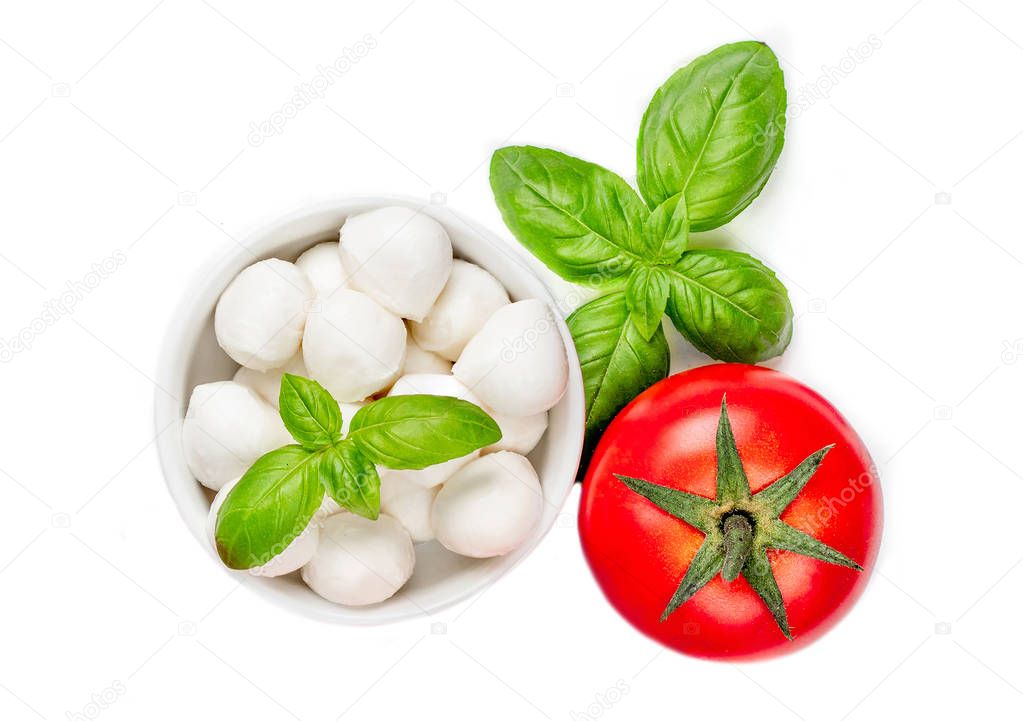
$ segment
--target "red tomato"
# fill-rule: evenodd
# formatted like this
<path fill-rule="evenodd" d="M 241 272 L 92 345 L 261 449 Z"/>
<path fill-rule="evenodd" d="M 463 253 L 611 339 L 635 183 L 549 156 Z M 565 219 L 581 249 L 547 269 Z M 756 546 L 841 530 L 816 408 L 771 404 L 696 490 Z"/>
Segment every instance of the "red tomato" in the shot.
<path fill-rule="evenodd" d="M 734 659 L 764 657 L 795 650 L 818 638 L 849 610 L 865 586 L 877 554 L 882 528 L 882 502 L 876 471 L 864 445 L 842 416 L 820 395 L 782 373 L 757 366 L 724 364 L 699 367 L 668 378 L 639 395 L 616 417 L 600 441 L 584 481 L 579 523 L 583 549 L 594 575 L 611 604 L 640 631 L 676 650 L 697 656 Z M 749 565 L 730 583 L 716 573 L 662 621 L 661 616 L 704 542 L 720 542 L 727 517 L 740 514 L 754 534 L 752 560 L 759 546 L 772 572 L 785 607 L 780 621 L 748 579 L 769 591 L 771 573 L 758 576 Z M 711 500 L 718 496 L 716 442 L 724 395 L 727 399 L 727 416 L 748 485 L 748 499 L 720 504 Z M 834 444 L 790 503 L 777 513 L 765 512 L 762 491 L 828 445 Z M 673 494 L 711 509 L 705 533 L 668 512 L 614 475 L 642 479 L 647 493 Z M 826 550 L 861 570 L 773 546 L 766 535 L 780 522 L 813 538 L 783 529 L 810 548 Z M 713 571 L 720 555 L 703 554 L 697 565 Z M 657 485 L 680 490 L 703 498 L 657 489 Z M 787 618 L 791 641 L 781 630 Z"/>

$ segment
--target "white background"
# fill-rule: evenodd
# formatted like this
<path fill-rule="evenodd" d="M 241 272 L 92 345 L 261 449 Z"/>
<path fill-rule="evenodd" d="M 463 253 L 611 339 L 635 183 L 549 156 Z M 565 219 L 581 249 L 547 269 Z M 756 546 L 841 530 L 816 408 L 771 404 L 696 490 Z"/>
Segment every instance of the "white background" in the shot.
<path fill-rule="evenodd" d="M 237 0 L 4 4 L 0 10 L 0 337 L 28 336 L 32 347 L 0 363 L 3 398 L 0 469 L 0 719 L 239 717 L 312 720 L 399 717 L 554 719 L 670 717 L 868 719 L 903 713 L 944 718 L 1018 715 L 1023 695 L 1020 515 L 1023 456 L 1017 408 L 1023 387 L 1023 251 L 1018 214 L 1023 147 L 1018 78 L 1023 67 L 1023 14 L 1010 2 L 940 0 L 847 3 L 665 2 L 593 3 L 444 1 L 247 3 Z M 793 344 L 777 366 L 824 392 L 858 428 L 881 468 L 887 520 L 881 558 L 866 595 L 835 631 L 800 654 L 757 664 L 710 663 L 675 655 L 637 634 L 606 604 L 583 563 L 574 523 L 578 491 L 544 544 L 508 576 L 469 603 L 402 625 L 357 630 L 306 621 L 269 605 L 215 567 L 186 531 L 164 487 L 153 443 L 153 376 L 165 327 L 185 285 L 254 226 L 315 199 L 359 193 L 445 194 L 447 204 L 507 235 L 492 201 L 485 168 L 493 148 L 512 142 L 554 146 L 633 177 L 635 132 L 650 94 L 674 69 L 721 43 L 753 37 L 767 41 L 783 60 L 793 117 L 778 168 L 759 201 L 721 232 L 698 241 L 753 251 L 781 272 L 798 316 Z M 264 137 L 258 126 L 285 111 L 298 86 L 369 37 L 375 46 L 319 98 Z M 50 325 L 31 327 L 53 300 L 118 250 L 126 260 Z M 678 368 L 701 362 L 674 334 Z M 849 67 L 849 50 L 874 39 L 878 48 Z"/>

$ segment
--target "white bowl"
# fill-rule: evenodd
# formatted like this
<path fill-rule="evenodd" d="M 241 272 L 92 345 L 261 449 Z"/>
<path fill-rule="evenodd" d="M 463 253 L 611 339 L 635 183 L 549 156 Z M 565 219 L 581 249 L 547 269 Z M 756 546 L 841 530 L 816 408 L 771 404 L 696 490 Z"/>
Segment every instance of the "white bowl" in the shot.
<path fill-rule="evenodd" d="M 248 586 L 279 605 L 307 616 L 347 624 L 366 624 L 390 622 L 431 613 L 482 590 L 529 553 L 552 527 L 573 486 L 582 449 L 585 405 L 581 372 L 571 337 L 545 285 L 505 241 L 443 207 L 397 197 L 363 197 L 322 203 L 293 213 L 246 238 L 238 251 L 196 278 L 175 315 L 163 346 L 158 378 L 159 385 L 177 396 L 173 400 L 161 391 L 156 393 L 156 424 L 158 431 L 172 424 L 158 439 L 159 453 L 168 489 L 191 533 L 208 552 L 211 560 L 228 573 L 239 574 L 223 567 L 205 533 L 210 498 L 189 471 L 183 455 L 180 429 L 191 390 L 198 384 L 231 378 L 238 366 L 218 347 L 213 330 L 213 310 L 222 291 L 241 270 L 257 260 L 273 257 L 294 260 L 302 251 L 323 240 L 337 240 L 338 230 L 347 216 L 389 204 L 419 208 L 442 224 L 450 236 L 456 256 L 487 268 L 505 287 L 514 301 L 534 297 L 550 304 L 568 352 L 569 377 L 566 395 L 550 412 L 549 428 L 540 444 L 529 456 L 541 480 L 545 501 L 542 518 L 524 545 L 506 556 L 483 560 L 461 557 L 446 550 L 435 541 L 418 545 L 415 573 L 407 585 L 392 598 L 369 607 L 351 608 L 330 603 L 309 590 L 296 574 L 273 579 L 245 576 Z"/>

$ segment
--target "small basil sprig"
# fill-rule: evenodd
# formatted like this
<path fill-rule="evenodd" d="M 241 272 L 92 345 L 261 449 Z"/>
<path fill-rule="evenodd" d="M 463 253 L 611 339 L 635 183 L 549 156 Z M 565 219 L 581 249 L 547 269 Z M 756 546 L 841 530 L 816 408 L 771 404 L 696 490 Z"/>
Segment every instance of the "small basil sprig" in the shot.
<path fill-rule="evenodd" d="M 341 438 L 342 416 L 338 402 L 316 381 L 291 374 L 283 374 L 279 399 L 281 420 L 297 442 L 262 455 L 229 492 L 218 513 L 215 532 L 217 550 L 226 565 L 239 570 L 266 564 L 305 530 L 326 494 L 343 508 L 374 521 L 380 514 L 380 480 L 375 464 L 398 469 L 417 469 L 463 456 L 502 439 L 499 425 L 480 407 L 463 400 L 444 396 L 414 395 L 384 398 L 361 407 L 352 418 L 348 435 Z"/>
<path fill-rule="evenodd" d="M 508 227 L 523 245 L 562 278 L 612 293 L 581 306 L 568 320 L 582 364 L 587 403 L 587 434 L 590 447 L 613 416 L 633 397 L 667 375 L 669 355 L 660 320 L 665 312 L 681 334 L 703 353 L 721 360 L 754 363 L 779 355 L 789 345 L 792 329 L 792 311 L 786 289 L 771 270 L 747 254 L 729 250 L 688 249 L 688 232 L 711 230 L 731 220 L 759 194 L 774 167 L 784 141 L 786 97 L 782 72 L 772 51 L 763 43 L 743 42 L 720 47 L 676 72 L 655 94 L 643 118 L 637 147 L 639 195 L 625 180 L 607 169 L 553 150 L 526 146 L 499 148 L 492 157 L 490 180 L 497 204 Z"/>

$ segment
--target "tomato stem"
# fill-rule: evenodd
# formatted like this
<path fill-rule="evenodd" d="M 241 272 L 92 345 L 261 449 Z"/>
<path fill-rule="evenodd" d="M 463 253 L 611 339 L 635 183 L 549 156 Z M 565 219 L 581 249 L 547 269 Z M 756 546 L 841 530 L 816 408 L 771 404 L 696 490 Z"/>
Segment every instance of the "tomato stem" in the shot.
<path fill-rule="evenodd" d="M 724 559 L 721 574 L 725 582 L 731 582 L 738 577 L 748 558 L 752 549 L 753 535 L 753 529 L 748 519 L 742 513 L 734 513 L 726 517 L 723 525 L 724 545 Z"/>

